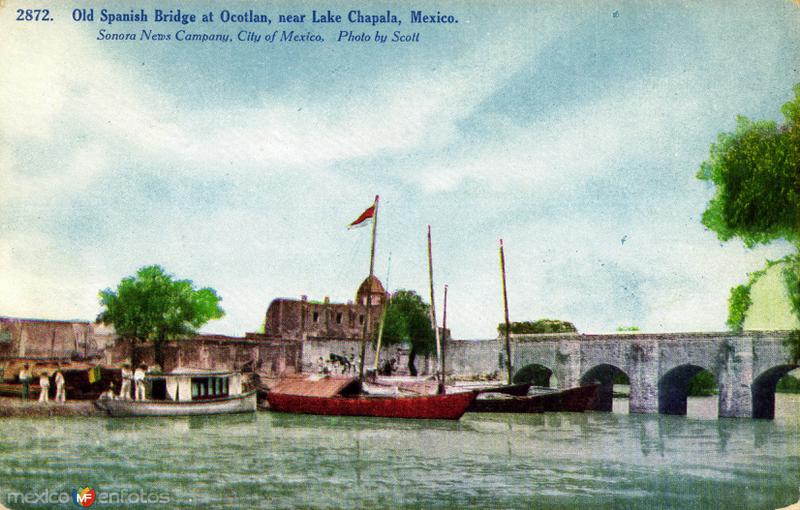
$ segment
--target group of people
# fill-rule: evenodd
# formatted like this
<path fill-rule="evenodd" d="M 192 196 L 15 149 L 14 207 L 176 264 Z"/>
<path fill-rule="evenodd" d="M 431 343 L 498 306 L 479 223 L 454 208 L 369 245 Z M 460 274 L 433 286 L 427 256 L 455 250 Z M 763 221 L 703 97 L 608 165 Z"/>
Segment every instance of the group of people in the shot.
<path fill-rule="evenodd" d="M 355 374 L 359 369 L 359 362 L 360 358 L 356 357 L 355 351 L 353 350 L 350 357 L 347 357 L 344 353 L 340 355 L 333 353 L 330 354 L 327 360 L 320 356 L 317 362 L 317 371 L 321 374 L 340 374 L 344 375 L 352 373 Z"/>
<path fill-rule="evenodd" d="M 331 352 L 327 360 L 320 356 L 317 362 L 317 372 L 320 374 L 340 374 L 344 375 L 357 374 L 360 368 L 360 357 L 357 357 L 353 349 L 349 358 L 344 354 L 338 355 Z M 391 375 L 398 369 L 399 361 L 399 355 L 383 361 L 378 371 L 382 375 Z"/>
<path fill-rule="evenodd" d="M 108 389 L 100 395 L 100 398 L 109 398 L 130 400 L 132 386 L 135 400 L 146 400 L 145 377 L 148 367 L 142 364 L 137 367 L 135 371 L 131 369 L 131 364 L 126 362 L 122 367 L 121 373 L 122 381 L 119 394 L 115 394 L 115 387 L 113 382 L 110 383 Z M 61 403 L 66 402 L 66 388 L 65 379 L 60 364 L 52 374 L 46 371 L 40 372 L 38 378 L 40 392 L 38 402 L 46 403 L 50 401 L 51 378 L 56 391 L 54 401 Z M 24 401 L 30 399 L 32 382 L 34 378 L 30 365 L 26 363 L 18 375 L 21 386 L 21 397 Z"/>
<path fill-rule="evenodd" d="M 56 370 L 52 375 L 55 386 L 55 401 L 62 403 L 66 401 L 66 397 L 65 378 L 59 365 Z M 29 364 L 25 364 L 19 374 L 19 379 L 22 385 L 22 391 L 21 396 L 22 400 L 28 400 L 30 396 L 30 392 L 31 382 L 33 378 Z M 40 392 L 38 401 L 42 403 L 49 402 L 49 396 L 51 384 L 50 381 L 50 374 L 46 371 L 42 371 L 39 376 L 39 382 Z"/>
<path fill-rule="evenodd" d="M 112 381 L 107 390 L 100 395 L 100 398 L 130 400 L 131 396 L 131 388 L 133 385 L 134 391 L 134 399 L 138 401 L 141 400 L 146 400 L 146 395 L 145 378 L 148 367 L 143 364 L 138 366 L 135 371 L 131 371 L 131 364 L 126 362 L 122 364 L 121 374 L 122 380 L 120 390 L 118 396 L 114 391 L 114 384 Z"/>

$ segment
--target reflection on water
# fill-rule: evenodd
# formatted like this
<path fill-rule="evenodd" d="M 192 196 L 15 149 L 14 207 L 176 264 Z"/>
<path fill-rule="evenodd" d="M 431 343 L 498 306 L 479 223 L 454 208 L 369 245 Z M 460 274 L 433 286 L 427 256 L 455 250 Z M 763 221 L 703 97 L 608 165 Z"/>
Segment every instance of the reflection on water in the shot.
<path fill-rule="evenodd" d="M 35 491 L 68 491 L 87 484 L 99 492 L 160 490 L 170 497 L 169 508 L 420 508 L 738 508 L 778 508 L 798 500 L 800 485 L 800 396 L 778 395 L 777 420 L 716 419 L 716 398 L 689 400 L 689 417 L 626 414 L 626 400 L 615 400 L 615 413 L 555 414 L 467 414 L 459 423 L 304 416 L 263 413 L 237 416 L 136 419 L 0 419 L 0 493 Z"/>

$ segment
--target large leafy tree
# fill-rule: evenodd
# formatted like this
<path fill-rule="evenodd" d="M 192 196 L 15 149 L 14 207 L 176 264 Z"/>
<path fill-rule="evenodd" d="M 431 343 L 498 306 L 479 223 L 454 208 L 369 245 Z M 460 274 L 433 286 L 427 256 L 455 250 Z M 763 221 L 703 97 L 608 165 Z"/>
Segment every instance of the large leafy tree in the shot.
<path fill-rule="evenodd" d="M 224 317 L 224 311 L 219 305 L 221 299 L 213 288 L 196 289 L 191 280 L 177 280 L 160 266 L 152 265 L 140 268 L 135 275 L 123 278 L 115 290 L 108 288 L 99 292 L 100 303 L 104 308 L 97 317 L 97 322 L 113 325 L 118 335 L 134 344 L 138 342 L 153 342 L 156 363 L 164 367 L 163 346 L 165 342 L 190 336 L 210 320 Z"/>
<path fill-rule="evenodd" d="M 408 345 L 410 349 L 408 366 L 411 374 L 416 375 L 415 361 L 416 356 L 429 354 L 435 351 L 435 335 L 430 319 L 430 308 L 428 304 L 424 303 L 421 297 L 412 290 L 398 290 L 393 294 L 385 314 L 382 342 L 385 345 L 394 345 L 401 344 Z"/>
<path fill-rule="evenodd" d="M 748 247 L 784 238 L 800 249 L 800 83 L 794 86 L 795 98 L 782 106 L 785 122 L 780 126 L 774 121 L 752 121 L 744 117 L 737 118 L 737 130 L 732 133 L 722 133 L 715 144 L 711 146 L 709 159 L 703 163 L 696 177 L 712 182 L 716 187 L 716 193 L 703 215 L 702 222 L 723 240 L 739 237 Z M 741 329 L 750 302 L 749 291 L 751 282 L 731 289 L 728 324 L 734 329 Z M 790 277 L 797 272 L 798 255 L 794 254 L 786 271 L 787 287 L 795 312 L 800 315 L 800 286 Z M 800 352 L 800 333 L 796 332 L 786 341 L 796 362 Z"/>
<path fill-rule="evenodd" d="M 794 87 L 795 98 L 782 107 L 785 123 L 779 127 L 774 121 L 752 121 L 744 117 L 738 117 L 736 132 L 719 134 L 717 143 L 711 146 L 709 159 L 703 163 L 696 177 L 712 182 L 716 187 L 716 193 L 703 215 L 702 222 L 723 240 L 740 237 L 748 247 L 782 238 L 798 243 L 800 239 L 800 83 Z"/>

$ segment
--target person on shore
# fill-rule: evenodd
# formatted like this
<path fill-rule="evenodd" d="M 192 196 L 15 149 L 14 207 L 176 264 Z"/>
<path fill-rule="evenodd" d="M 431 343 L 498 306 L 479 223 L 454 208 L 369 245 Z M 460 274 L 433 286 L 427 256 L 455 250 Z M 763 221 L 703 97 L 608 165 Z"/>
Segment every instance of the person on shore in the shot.
<path fill-rule="evenodd" d="M 29 399 L 30 391 L 30 383 L 32 378 L 31 373 L 29 369 L 29 366 L 26 362 L 23 367 L 18 376 L 22 386 L 21 400 L 25 401 Z"/>
<path fill-rule="evenodd" d="M 125 400 L 129 400 L 131 395 L 131 385 L 133 378 L 133 373 L 130 368 L 130 364 L 126 362 L 122 366 L 121 373 L 122 381 L 119 396 L 120 399 Z"/>
<path fill-rule="evenodd" d="M 146 365 L 140 365 L 136 370 L 133 377 L 135 388 L 135 400 L 145 400 L 145 383 Z"/>
<path fill-rule="evenodd" d="M 99 399 L 108 400 L 112 400 L 116 398 L 116 396 L 114 390 L 114 384 L 112 381 L 109 385 L 108 389 L 104 392 L 100 394 Z"/>
<path fill-rule="evenodd" d="M 40 390 L 39 403 L 45 403 L 49 402 L 49 393 L 50 383 L 49 376 L 47 372 L 42 372 L 39 379 Z"/>
<path fill-rule="evenodd" d="M 54 381 L 56 386 L 56 390 L 55 401 L 58 402 L 63 403 L 66 401 L 65 392 L 65 379 L 61 371 L 61 367 L 59 366 L 56 371 L 54 375 Z"/>

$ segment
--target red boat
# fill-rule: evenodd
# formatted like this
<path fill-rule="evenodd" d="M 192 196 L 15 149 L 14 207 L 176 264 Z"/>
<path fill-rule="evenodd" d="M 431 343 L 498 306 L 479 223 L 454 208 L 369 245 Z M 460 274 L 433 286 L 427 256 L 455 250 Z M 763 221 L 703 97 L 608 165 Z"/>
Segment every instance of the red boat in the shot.
<path fill-rule="evenodd" d="M 514 396 L 485 394 L 475 400 L 468 410 L 472 412 L 536 413 L 551 412 L 582 412 L 590 409 L 595 399 L 599 384 L 594 384 L 561 390 L 551 390 L 544 393 L 525 396 Z"/>
<path fill-rule="evenodd" d="M 467 392 L 439 395 L 401 396 L 391 395 L 368 395 L 363 393 L 359 381 L 351 377 L 320 377 L 313 376 L 302 379 L 285 379 L 267 393 L 270 411 L 303 414 L 310 414 L 340 416 L 362 416 L 413 419 L 434 419 L 457 420 L 465 413 L 476 396 L 475 392 Z"/>

